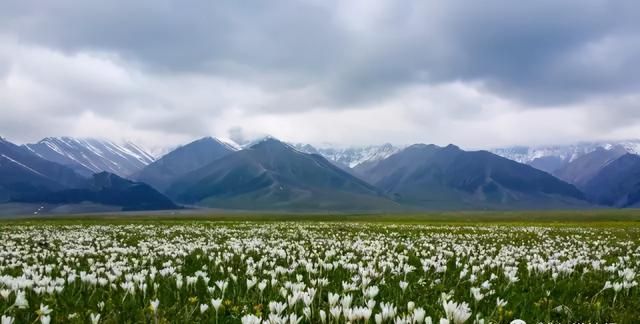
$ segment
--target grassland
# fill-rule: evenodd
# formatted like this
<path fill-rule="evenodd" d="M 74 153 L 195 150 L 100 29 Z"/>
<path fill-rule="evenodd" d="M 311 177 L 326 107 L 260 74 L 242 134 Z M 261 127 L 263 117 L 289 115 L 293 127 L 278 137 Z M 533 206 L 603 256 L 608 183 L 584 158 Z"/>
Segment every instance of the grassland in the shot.
<path fill-rule="evenodd" d="M 231 222 L 314 222 L 367 223 L 467 225 L 512 225 L 575 226 L 601 226 L 640 227 L 640 209 L 599 209 L 595 210 L 521 211 L 483 211 L 404 213 L 307 213 L 267 212 L 263 213 L 249 212 L 204 212 L 200 211 L 176 213 L 156 213 L 150 212 L 134 213 L 109 213 L 39 216 L 30 215 L 0 218 L 0 224 L 8 225 L 26 223 L 49 224 L 112 224 L 153 222 L 154 223 Z"/>
<path fill-rule="evenodd" d="M 0 220 L 0 314 L 7 323 L 277 323 L 510 323 L 519 319 L 532 323 L 544 322 L 637 323 L 640 318 L 640 293 L 637 283 L 640 266 L 640 212 L 635 210 L 601 210 L 593 211 L 515 212 L 450 212 L 423 214 L 269 214 L 222 213 L 181 215 L 159 214 L 110 214 Z"/>

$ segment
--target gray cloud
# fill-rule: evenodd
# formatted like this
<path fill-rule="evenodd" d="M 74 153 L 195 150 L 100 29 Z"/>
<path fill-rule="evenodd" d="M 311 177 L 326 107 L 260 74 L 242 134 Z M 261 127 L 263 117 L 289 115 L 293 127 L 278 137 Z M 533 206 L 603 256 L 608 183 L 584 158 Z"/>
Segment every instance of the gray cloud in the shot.
<path fill-rule="evenodd" d="M 108 135 L 113 124 L 127 124 L 118 135 L 136 137 L 155 146 L 159 134 L 173 142 L 209 134 L 227 135 L 241 129 L 243 135 L 271 133 L 314 142 L 328 136 L 347 142 L 387 141 L 386 135 L 402 142 L 439 140 L 479 146 L 512 141 L 529 142 L 551 141 L 559 135 L 568 140 L 617 135 L 633 134 L 640 118 L 634 113 L 640 84 L 640 4 L 634 1 L 579 0 L 514 2 L 499 0 L 477 2 L 459 1 L 281 1 L 151 1 L 5 1 L 0 12 L 0 97 L 4 106 L 0 111 L 0 129 L 21 141 L 47 134 Z M 569 116 L 567 111 L 584 123 L 564 129 L 560 124 L 527 136 L 509 134 L 530 117 L 545 119 Z M 103 128 L 68 124 L 83 118 Z M 359 123 L 326 120 L 341 118 L 356 118 Z M 29 131 L 16 127 L 16 123 L 28 125 Z M 378 116 L 381 120 L 369 120 L 368 116 Z M 347 136 L 360 131 L 363 136 Z"/>

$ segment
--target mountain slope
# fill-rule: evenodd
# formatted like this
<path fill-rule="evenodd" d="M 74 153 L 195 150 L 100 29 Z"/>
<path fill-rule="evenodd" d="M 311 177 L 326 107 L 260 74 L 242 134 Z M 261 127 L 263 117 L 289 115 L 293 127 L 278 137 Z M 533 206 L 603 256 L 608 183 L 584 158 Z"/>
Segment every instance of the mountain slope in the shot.
<path fill-rule="evenodd" d="M 206 137 L 193 142 L 178 148 L 159 159 L 132 176 L 135 179 L 149 184 L 160 191 L 166 190 L 171 183 L 183 176 L 235 151 L 235 148 L 225 143 L 210 137 Z"/>
<path fill-rule="evenodd" d="M 0 202 L 4 202 L 16 197 L 35 192 L 42 192 L 80 186 L 85 180 L 68 167 L 43 159 L 23 148 L 0 138 Z"/>
<path fill-rule="evenodd" d="M 64 205 L 73 204 L 79 204 L 88 202 L 100 204 L 108 206 L 120 206 L 124 211 L 141 210 L 157 210 L 174 209 L 178 208 L 171 200 L 148 185 L 143 183 L 129 181 L 111 173 L 104 172 L 95 174 L 89 179 L 87 179 L 82 188 L 66 189 L 57 191 L 33 193 L 14 200 L 14 202 Z"/>
<path fill-rule="evenodd" d="M 618 207 L 637 207 L 640 203 L 640 156 L 632 154 L 626 154 L 602 168 L 598 174 L 585 184 L 584 190 L 588 198 L 598 203 Z"/>
<path fill-rule="evenodd" d="M 506 159 L 485 151 L 467 152 L 452 145 L 446 147 L 418 144 L 410 147 L 380 162 L 366 173 L 365 179 L 394 196 L 398 201 L 430 208 L 458 208 L 464 206 L 488 208 L 527 208 L 544 207 L 549 208 L 582 203 L 583 194 L 573 186 L 535 168 Z"/>
<path fill-rule="evenodd" d="M 552 174 L 567 182 L 575 185 L 579 188 L 583 189 L 585 185 L 605 167 L 610 163 L 627 153 L 624 147 L 616 146 L 609 149 L 599 147 L 595 150 L 576 159 L 565 165 Z"/>
<path fill-rule="evenodd" d="M 319 155 L 307 154 L 298 151 L 286 144 L 269 137 L 247 149 L 232 153 L 204 167 L 189 174 L 171 186 L 168 191 L 169 195 L 183 202 L 221 208 L 254 209 L 358 210 L 385 209 L 393 208 L 397 205 L 382 195 L 378 189 L 340 169 Z"/>
<path fill-rule="evenodd" d="M 29 150 L 41 157 L 48 160 L 71 167 L 78 173 L 86 176 L 105 171 L 123 176 L 128 176 L 140 170 L 150 163 L 154 161 L 153 157 L 142 149 L 134 144 L 129 142 L 119 145 L 113 142 L 95 139 L 79 139 L 67 137 L 48 137 L 37 143 L 23 145 Z"/>

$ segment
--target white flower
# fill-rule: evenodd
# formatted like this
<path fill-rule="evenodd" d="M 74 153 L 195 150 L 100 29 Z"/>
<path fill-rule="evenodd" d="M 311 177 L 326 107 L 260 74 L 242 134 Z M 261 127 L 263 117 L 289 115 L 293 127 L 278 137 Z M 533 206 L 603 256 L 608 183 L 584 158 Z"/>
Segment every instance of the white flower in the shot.
<path fill-rule="evenodd" d="M 47 305 L 43 305 L 41 302 L 39 310 L 37 311 L 38 315 L 42 316 L 45 315 L 49 315 L 52 311 Z"/>
<path fill-rule="evenodd" d="M 255 278 L 251 279 L 246 279 L 247 290 L 249 290 L 254 286 L 256 285 L 257 281 L 257 279 Z"/>
<path fill-rule="evenodd" d="M 471 312 L 468 303 L 461 303 L 459 304 L 455 302 L 451 301 L 443 301 L 443 305 L 447 319 L 455 324 L 461 324 L 471 317 Z"/>
<path fill-rule="evenodd" d="M 159 305 L 159 300 L 156 298 L 155 300 L 150 302 L 150 305 L 153 312 L 156 313 Z"/>
<path fill-rule="evenodd" d="M 413 312 L 413 311 L 415 307 L 415 303 L 413 301 L 409 301 L 407 304 L 407 308 L 408 312 Z"/>
<path fill-rule="evenodd" d="M 1 315 L 3 316 L 0 319 L 0 324 L 13 324 L 14 322 L 14 318 L 10 316 Z"/>
<path fill-rule="evenodd" d="M 289 324 L 297 324 L 304 318 L 300 317 L 298 318 L 296 313 L 289 315 Z"/>
<path fill-rule="evenodd" d="M 472 295 L 476 302 L 480 301 L 484 298 L 484 294 L 481 293 L 481 289 L 480 288 L 472 287 L 470 290 Z"/>
<path fill-rule="evenodd" d="M 328 302 L 330 307 L 336 306 L 334 305 L 339 301 L 340 297 L 338 294 L 334 294 L 330 292 L 328 294 Z"/>
<path fill-rule="evenodd" d="M 92 313 L 91 312 L 90 317 L 92 324 L 98 324 L 100 320 L 101 316 L 101 314 L 96 314 Z"/>
<path fill-rule="evenodd" d="M 250 314 L 243 316 L 241 319 L 241 323 L 244 324 L 261 324 L 261 322 L 262 322 L 260 318 L 252 314 Z"/>
<path fill-rule="evenodd" d="M 20 309 L 26 309 L 29 305 L 25 295 L 25 292 L 23 291 L 18 291 L 16 295 L 16 299 L 14 303 L 14 306 Z"/>
<path fill-rule="evenodd" d="M 408 286 L 409 285 L 408 282 L 402 281 L 401 282 L 400 280 L 399 285 L 404 293 Z"/>
<path fill-rule="evenodd" d="M 364 295 L 370 299 L 371 299 L 375 298 L 378 294 L 379 293 L 379 289 L 378 286 L 370 286 L 365 290 Z"/>
<path fill-rule="evenodd" d="M 330 309 L 330 313 L 333 318 L 338 319 L 340 318 L 342 311 L 342 310 L 339 306 L 337 307 L 331 307 Z"/>
<path fill-rule="evenodd" d="M 224 292 L 228 286 L 228 281 L 219 280 L 215 282 L 215 284 L 224 294 Z"/>
<path fill-rule="evenodd" d="M 201 314 L 205 313 L 208 309 L 209 308 L 208 304 L 201 304 L 199 308 L 200 308 L 200 312 Z"/>
<path fill-rule="evenodd" d="M 390 303 L 386 303 L 382 302 L 380 306 L 382 313 L 382 319 L 385 320 L 389 320 L 394 318 L 396 314 L 397 310 L 397 309 L 394 305 Z"/>
<path fill-rule="evenodd" d="M 509 323 L 512 324 L 525 324 L 527 323 L 523 320 L 519 319 L 514 319 L 516 320 L 513 320 Z"/>
<path fill-rule="evenodd" d="M 415 308 L 413 312 L 413 318 L 414 322 L 420 324 L 424 322 L 426 314 L 426 311 L 422 308 Z"/>
<path fill-rule="evenodd" d="M 286 303 L 282 303 L 273 301 L 269 303 L 269 307 L 270 313 L 274 314 L 279 316 L 287 307 L 287 305 Z"/>
<path fill-rule="evenodd" d="M 211 304 L 217 313 L 222 303 L 222 298 L 218 298 L 220 299 L 211 299 Z"/>
<path fill-rule="evenodd" d="M 352 299 L 353 301 L 353 296 L 349 294 L 342 297 L 341 302 L 341 306 L 342 304 L 343 309 L 347 309 L 351 307 Z"/>
<path fill-rule="evenodd" d="M 496 306 L 499 308 L 501 308 L 507 305 L 508 303 L 507 301 L 502 299 L 499 296 L 496 301 Z"/>
<path fill-rule="evenodd" d="M 258 289 L 262 292 L 266 288 L 267 284 L 268 283 L 264 280 L 262 281 L 258 284 Z"/>
<path fill-rule="evenodd" d="M 620 291 L 623 287 L 622 283 L 616 282 L 614 283 L 613 284 L 613 289 L 615 293 L 616 291 L 616 293 Z"/>
<path fill-rule="evenodd" d="M 320 319 L 322 323 L 326 323 L 327 315 L 325 311 L 324 310 L 320 310 L 319 313 Z"/>
<path fill-rule="evenodd" d="M 49 324 L 51 320 L 50 316 L 48 315 L 42 315 L 44 316 L 40 316 L 40 320 L 41 324 Z"/>

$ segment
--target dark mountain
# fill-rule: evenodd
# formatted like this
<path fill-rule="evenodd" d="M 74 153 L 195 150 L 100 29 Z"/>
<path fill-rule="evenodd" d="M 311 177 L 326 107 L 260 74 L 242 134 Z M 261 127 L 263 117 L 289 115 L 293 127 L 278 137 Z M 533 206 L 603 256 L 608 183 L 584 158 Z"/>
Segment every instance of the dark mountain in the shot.
<path fill-rule="evenodd" d="M 169 186 L 172 183 L 183 176 L 235 151 L 235 149 L 227 144 L 210 137 L 206 137 L 193 142 L 184 146 L 180 147 L 164 156 L 151 164 L 132 177 L 135 179 L 149 184 L 161 191 L 165 191 Z"/>
<path fill-rule="evenodd" d="M 584 203 L 582 193 L 572 185 L 566 183 L 530 166 L 518 163 L 485 151 L 466 152 L 453 145 L 442 147 L 431 145 L 418 144 L 410 147 L 381 161 L 365 173 L 365 179 L 382 189 L 388 194 L 393 195 L 398 202 L 433 208 L 458 208 L 462 207 L 487 208 L 552 208 Z"/>
<path fill-rule="evenodd" d="M 189 174 L 171 186 L 168 191 L 169 195 L 182 202 L 221 208 L 252 209 L 340 210 L 357 210 L 388 209 L 398 207 L 395 203 L 382 195 L 378 189 L 340 169 L 320 155 L 302 153 L 287 144 L 269 138 L 244 150 L 232 153 L 204 167 Z"/>
<path fill-rule="evenodd" d="M 637 207 L 640 203 L 640 156 L 630 154 L 626 154 L 603 167 L 593 178 L 584 185 L 584 190 L 588 198 L 597 203 L 607 205 L 618 207 Z"/>
<path fill-rule="evenodd" d="M 159 210 L 174 209 L 179 208 L 171 200 L 148 185 L 143 183 L 129 181 L 111 173 L 104 172 L 95 174 L 89 179 L 87 179 L 83 187 L 56 191 L 35 193 L 13 200 L 14 202 L 64 205 L 85 203 L 87 202 L 100 204 L 110 206 L 120 206 L 124 211 L 141 210 Z"/>
<path fill-rule="evenodd" d="M 47 192 L 51 190 L 59 190 L 81 186 L 86 180 L 67 167 L 41 158 L 22 147 L 18 146 L 0 138 L 0 202 L 4 202 L 23 195 L 38 192 Z"/>
<path fill-rule="evenodd" d="M 35 154 L 43 158 L 69 167 L 78 173 L 87 177 L 93 174 L 105 171 L 123 176 L 128 176 L 140 170 L 155 160 L 153 157 L 138 146 L 130 142 L 119 144 L 110 141 L 95 139 L 82 139 L 67 137 L 48 137 L 36 143 L 23 146 Z"/>
<path fill-rule="evenodd" d="M 615 146 L 610 149 L 606 149 L 601 147 L 596 148 L 595 150 L 576 159 L 567 164 L 553 173 L 557 177 L 567 182 L 576 185 L 579 189 L 584 189 L 585 185 L 605 167 L 609 164 L 627 153 L 626 149 L 621 146 Z"/>

